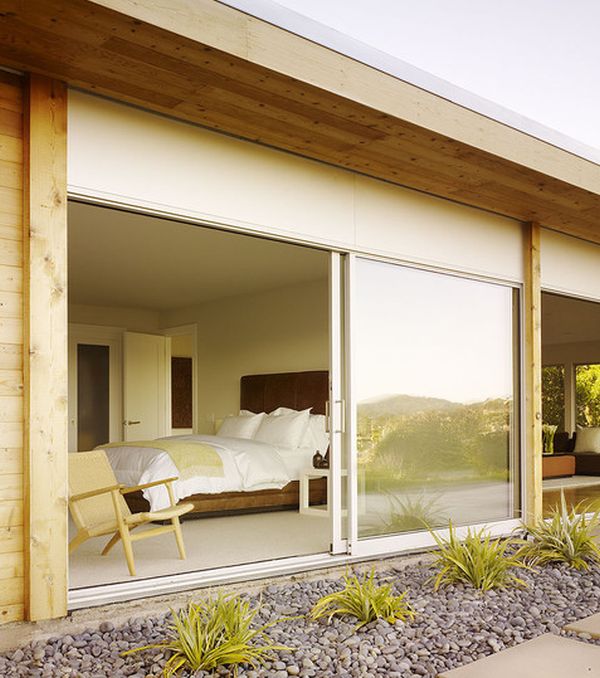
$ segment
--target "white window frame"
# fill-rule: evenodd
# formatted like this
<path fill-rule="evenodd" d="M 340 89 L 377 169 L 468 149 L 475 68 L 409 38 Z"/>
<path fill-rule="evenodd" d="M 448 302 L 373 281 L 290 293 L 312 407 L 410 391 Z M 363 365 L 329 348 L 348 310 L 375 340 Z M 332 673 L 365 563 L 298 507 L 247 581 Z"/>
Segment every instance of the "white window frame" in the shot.
<path fill-rule="evenodd" d="M 358 492 L 359 483 L 356 441 L 357 427 L 355 390 L 353 384 L 353 370 L 356 363 L 354 342 L 354 301 L 356 297 L 356 258 L 434 272 L 470 280 L 495 284 L 518 290 L 522 301 L 522 286 L 510 281 L 503 281 L 451 271 L 445 271 L 383 257 L 351 253 L 346 261 L 345 295 L 346 303 L 344 312 L 345 322 L 346 388 L 347 406 L 346 447 L 349 459 L 348 474 L 348 553 L 353 556 L 364 557 L 384 556 L 394 553 L 428 549 L 436 545 L 435 538 L 427 531 L 361 538 L 358 534 L 358 522 L 360 507 Z M 519 332 L 515 346 L 519 352 L 514 359 L 519 361 L 519 378 L 515 386 L 515 397 L 519 398 L 518 408 L 520 425 L 518 431 L 513 431 L 512 445 L 518 445 L 518 456 L 520 468 L 520 506 L 521 516 L 526 514 L 525 476 L 524 451 L 524 422 L 523 361 L 523 305 L 520 300 L 520 315 Z M 486 528 L 492 536 L 505 536 L 521 525 L 520 518 L 506 519 L 456 527 L 458 538 L 464 538 L 469 530 Z M 510 493 L 514 493 L 514 462 L 515 454 L 511 454 L 511 477 L 509 481 Z M 448 528 L 434 531 L 442 538 L 447 538 L 449 534 Z M 514 504 L 514 494 L 510 498 Z"/>

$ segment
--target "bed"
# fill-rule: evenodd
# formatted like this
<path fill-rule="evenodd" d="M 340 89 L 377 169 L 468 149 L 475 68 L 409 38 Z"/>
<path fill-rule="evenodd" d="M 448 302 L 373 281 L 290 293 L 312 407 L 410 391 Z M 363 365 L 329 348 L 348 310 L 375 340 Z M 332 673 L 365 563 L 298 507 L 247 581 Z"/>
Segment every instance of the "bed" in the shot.
<path fill-rule="evenodd" d="M 294 454 L 290 451 L 276 448 L 274 452 L 247 440 L 209 436 L 171 436 L 186 443 L 208 444 L 218 450 L 226 465 L 235 462 L 235 466 L 244 469 L 242 485 L 248 473 L 260 489 L 228 490 L 226 483 L 217 478 L 208 478 L 203 480 L 207 485 L 207 491 L 186 494 L 187 490 L 183 489 L 178 500 L 193 503 L 194 509 L 187 517 L 203 517 L 278 510 L 299 509 L 299 474 L 301 469 L 311 465 L 312 450 L 301 448 L 301 454 Z M 300 411 L 311 408 L 311 414 L 324 415 L 329 392 L 328 371 L 307 371 L 290 373 L 247 375 L 240 379 L 240 410 L 256 413 L 269 412 L 282 408 Z M 148 464 L 154 464 L 153 476 L 173 474 L 165 464 L 164 455 L 158 458 L 147 442 L 145 447 L 136 449 L 135 445 L 112 446 L 106 450 L 119 481 L 129 485 L 148 481 L 149 475 Z M 318 478 L 310 482 L 310 504 L 324 504 L 327 500 L 326 478 Z M 151 497 L 154 506 L 139 492 L 125 496 L 132 511 L 147 511 L 158 506 L 156 498 Z M 278 458 L 282 460 L 286 475 Z"/>

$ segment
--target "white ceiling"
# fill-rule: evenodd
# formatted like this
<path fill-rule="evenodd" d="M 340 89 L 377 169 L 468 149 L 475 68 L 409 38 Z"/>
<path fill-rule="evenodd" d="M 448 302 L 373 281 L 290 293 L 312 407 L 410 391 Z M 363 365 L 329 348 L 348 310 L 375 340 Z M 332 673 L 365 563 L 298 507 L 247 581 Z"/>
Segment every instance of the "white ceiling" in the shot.
<path fill-rule="evenodd" d="M 190 306 L 216 299 L 264 291 L 290 285 L 326 278 L 328 270 L 328 256 L 326 252 L 254 237 L 220 231 L 112 209 L 71 202 L 68 209 L 69 255 L 69 302 L 75 304 L 124 307 L 161 311 Z"/>
<path fill-rule="evenodd" d="M 542 342 L 547 345 L 554 344 L 600 341 L 600 303 L 596 303 L 559 295 L 544 293 L 542 297 Z"/>

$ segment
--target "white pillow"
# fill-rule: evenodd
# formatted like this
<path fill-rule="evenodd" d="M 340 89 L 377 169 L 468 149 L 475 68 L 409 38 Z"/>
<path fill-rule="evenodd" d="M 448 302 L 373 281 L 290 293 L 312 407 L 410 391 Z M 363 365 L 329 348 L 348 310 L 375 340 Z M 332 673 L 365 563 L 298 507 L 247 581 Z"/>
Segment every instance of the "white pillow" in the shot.
<path fill-rule="evenodd" d="M 316 415 L 310 414 L 309 423 L 299 445 L 300 448 L 311 448 L 315 451 L 320 451 L 324 456 L 329 445 L 329 435 L 326 431 L 326 419 L 325 415 Z M 280 407 L 271 412 L 269 416 L 280 416 L 286 414 L 298 413 L 299 411 L 284 407 Z M 300 412 L 311 412 L 311 408 Z"/>
<path fill-rule="evenodd" d="M 600 453 L 600 427 L 591 427 L 589 428 L 582 428 L 577 430 L 576 442 L 574 451 L 575 453 L 590 452 Z"/>
<path fill-rule="evenodd" d="M 298 448 L 309 424 L 309 410 L 304 411 L 264 417 L 254 437 L 255 440 L 267 443 L 277 447 Z"/>
<path fill-rule="evenodd" d="M 325 415 L 314 415 L 310 414 L 309 424 L 306 433 L 301 443 L 300 447 L 312 447 L 323 455 L 325 455 L 330 442 L 329 435 L 326 430 L 326 419 Z"/>
<path fill-rule="evenodd" d="M 280 407 L 269 413 L 269 416 L 278 416 L 291 414 L 295 414 L 303 412 L 310 412 L 312 408 L 309 408 L 301 411 L 290 408 L 284 407 Z"/>
<path fill-rule="evenodd" d="M 265 416 L 264 412 L 259 414 L 255 414 L 239 416 L 229 416 L 224 419 L 217 431 L 217 436 L 247 439 L 253 439 Z"/>

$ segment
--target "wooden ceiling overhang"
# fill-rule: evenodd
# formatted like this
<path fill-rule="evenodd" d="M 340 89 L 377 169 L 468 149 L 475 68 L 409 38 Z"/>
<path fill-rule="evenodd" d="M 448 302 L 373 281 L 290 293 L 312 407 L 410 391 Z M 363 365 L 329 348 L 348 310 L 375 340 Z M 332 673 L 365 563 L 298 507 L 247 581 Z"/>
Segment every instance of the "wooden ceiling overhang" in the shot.
<path fill-rule="evenodd" d="M 211 0 L 95 0 L 0 0 L 0 66 L 49 75 L 77 87 L 210 128 L 378 178 L 524 221 L 532 221 L 600 244 L 600 166 L 276 27 Z"/>

